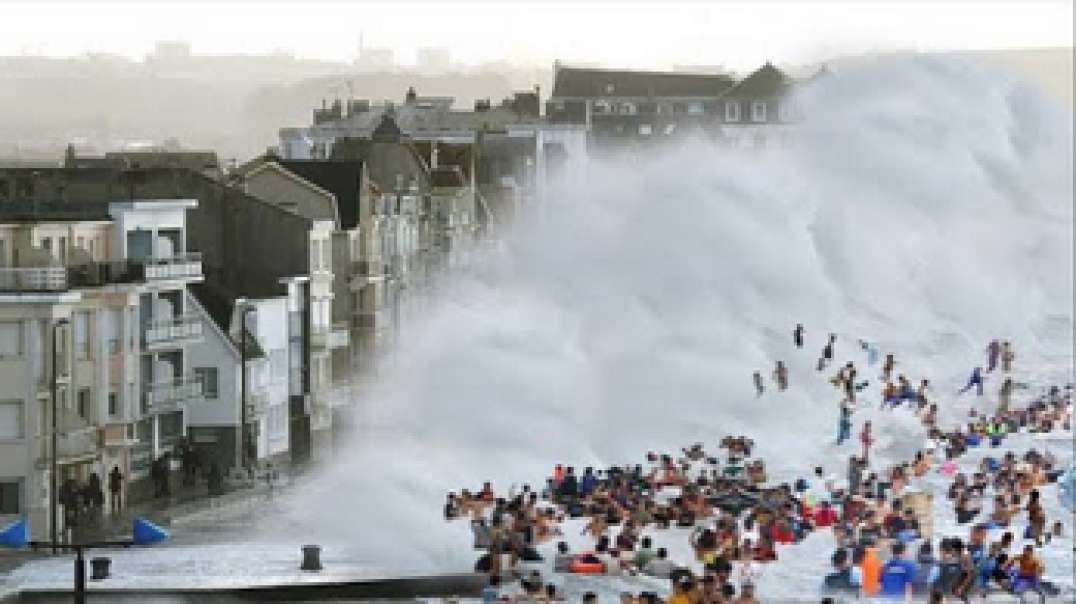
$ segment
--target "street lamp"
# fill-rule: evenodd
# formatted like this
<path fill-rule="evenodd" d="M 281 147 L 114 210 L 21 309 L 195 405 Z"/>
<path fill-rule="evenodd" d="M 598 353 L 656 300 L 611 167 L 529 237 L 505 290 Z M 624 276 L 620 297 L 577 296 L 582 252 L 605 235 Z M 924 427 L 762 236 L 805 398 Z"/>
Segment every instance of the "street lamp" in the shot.
<path fill-rule="evenodd" d="M 240 459 L 241 467 L 246 471 L 249 467 L 249 439 L 247 427 L 247 340 L 246 332 L 247 327 L 247 316 L 256 310 L 252 307 L 244 306 L 241 312 L 240 339 L 241 365 L 241 420 L 239 436 L 240 446 Z"/>
<path fill-rule="evenodd" d="M 51 402 L 51 433 L 50 478 L 50 540 L 52 544 L 52 550 L 54 554 L 58 553 L 58 466 L 58 423 L 57 419 L 58 411 L 58 349 L 57 338 L 60 328 L 68 325 L 69 321 L 65 319 L 60 319 L 53 323 L 52 336 Z"/>

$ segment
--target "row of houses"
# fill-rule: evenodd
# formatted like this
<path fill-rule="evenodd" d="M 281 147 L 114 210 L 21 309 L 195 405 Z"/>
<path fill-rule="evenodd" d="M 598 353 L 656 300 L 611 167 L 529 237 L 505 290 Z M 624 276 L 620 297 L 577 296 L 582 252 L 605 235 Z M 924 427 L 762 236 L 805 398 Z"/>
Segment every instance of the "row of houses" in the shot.
<path fill-rule="evenodd" d="M 0 167 L 0 516 L 27 516 L 37 538 L 50 531 L 57 484 L 120 470 L 125 501 L 152 496 L 153 467 L 193 462 L 225 472 L 263 464 L 302 465 L 327 456 L 400 328 L 410 301 L 468 249 L 468 243 L 541 195 L 551 174 L 582 170 L 591 155 L 695 134 L 755 144 L 796 119 L 786 97 L 791 80 L 768 64 L 740 82 L 726 76 L 556 68 L 553 94 L 543 106 L 538 90 L 517 93 L 497 105 L 482 100 L 466 111 L 454 108 L 451 97 L 425 97 L 409 89 L 400 102 L 338 101 L 315 110 L 309 126 L 280 130 L 280 148 L 225 171 L 211 152 L 145 151 L 86 157 L 70 149 L 60 166 Z"/>
<path fill-rule="evenodd" d="M 429 162 L 418 147 L 385 126 L 374 137 L 346 141 L 346 159 L 287 160 L 268 154 L 223 175 L 206 171 L 204 157 L 86 158 L 70 152 L 63 167 L 0 168 L 0 477 L 0 522 L 8 516 L 29 516 L 36 538 L 49 534 L 54 477 L 85 484 L 93 473 L 102 479 L 115 466 L 125 477 L 124 500 L 152 497 L 152 464 L 170 454 L 174 469 L 186 458 L 225 471 L 266 464 L 299 466 L 331 454 L 337 427 L 348 422 L 348 405 L 376 371 L 376 359 L 390 346 L 408 297 L 464 251 L 481 226 L 470 166 Z"/>

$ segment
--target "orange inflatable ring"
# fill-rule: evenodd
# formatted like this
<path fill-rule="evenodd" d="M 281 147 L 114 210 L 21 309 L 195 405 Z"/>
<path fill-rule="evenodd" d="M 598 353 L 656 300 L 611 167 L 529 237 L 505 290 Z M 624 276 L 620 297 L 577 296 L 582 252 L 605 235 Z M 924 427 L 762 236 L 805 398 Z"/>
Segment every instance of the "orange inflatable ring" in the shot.
<path fill-rule="evenodd" d="M 587 552 L 574 555 L 569 566 L 569 571 L 574 574 L 604 574 L 605 570 L 604 565 L 600 559 L 592 552 Z"/>

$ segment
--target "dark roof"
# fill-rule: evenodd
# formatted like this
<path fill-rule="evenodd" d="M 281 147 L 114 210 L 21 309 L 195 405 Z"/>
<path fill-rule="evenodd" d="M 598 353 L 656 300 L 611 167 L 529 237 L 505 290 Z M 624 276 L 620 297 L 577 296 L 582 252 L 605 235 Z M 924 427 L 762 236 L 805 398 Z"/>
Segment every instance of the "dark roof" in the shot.
<path fill-rule="evenodd" d="M 358 225 L 359 217 L 359 195 L 363 164 L 362 160 L 277 160 L 277 164 L 292 173 L 330 192 L 335 196 L 342 229 L 351 229 Z"/>
<path fill-rule="evenodd" d="M 775 96 L 782 94 L 791 86 L 792 80 L 789 76 L 768 62 L 762 66 L 736 85 L 727 93 L 731 96 L 750 98 L 755 98 Z"/>
<path fill-rule="evenodd" d="M 237 350 L 241 349 L 241 345 L 230 337 L 230 325 L 235 299 L 221 290 L 205 283 L 193 283 L 188 286 L 190 291 L 212 320 Z M 244 335 L 246 339 L 246 355 L 248 359 L 262 358 L 266 356 L 256 337 L 244 328 Z"/>
<path fill-rule="evenodd" d="M 57 222 L 80 221 L 108 221 L 112 220 L 109 210 L 109 202 L 105 201 L 51 200 L 18 199 L 0 202 L 0 222 Z"/>
<path fill-rule="evenodd" d="M 719 74 L 700 74 L 573 68 L 561 68 L 556 71 L 552 97 L 717 97 L 734 85 L 735 81 L 730 76 Z"/>
<path fill-rule="evenodd" d="M 395 120 L 388 112 L 381 116 L 381 120 L 372 133 L 372 139 L 385 142 L 398 142 L 402 136 L 402 132 Z"/>

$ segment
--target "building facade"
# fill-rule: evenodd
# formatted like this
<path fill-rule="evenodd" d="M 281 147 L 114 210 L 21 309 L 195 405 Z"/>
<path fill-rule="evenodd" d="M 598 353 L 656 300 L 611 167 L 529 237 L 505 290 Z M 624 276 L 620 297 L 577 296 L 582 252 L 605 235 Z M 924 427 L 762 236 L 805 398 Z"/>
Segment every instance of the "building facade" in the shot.
<path fill-rule="evenodd" d="M 29 517 L 36 537 L 48 535 L 52 459 L 58 464 L 58 482 L 71 479 L 82 485 L 93 473 L 103 480 L 110 468 L 117 467 L 126 478 L 124 496 L 143 496 L 151 462 L 174 450 L 185 437 L 185 407 L 201 395 L 201 388 L 191 372 L 188 347 L 202 337 L 202 324 L 190 311 L 188 286 L 202 280 L 200 257 L 187 251 L 186 212 L 197 205 L 188 198 L 69 204 L 11 200 L 0 206 L 0 240 L 5 251 L 0 268 L 0 384 L 0 479 L 7 503 L 2 513 Z M 51 448 L 52 426 L 56 424 L 57 448 Z"/>

